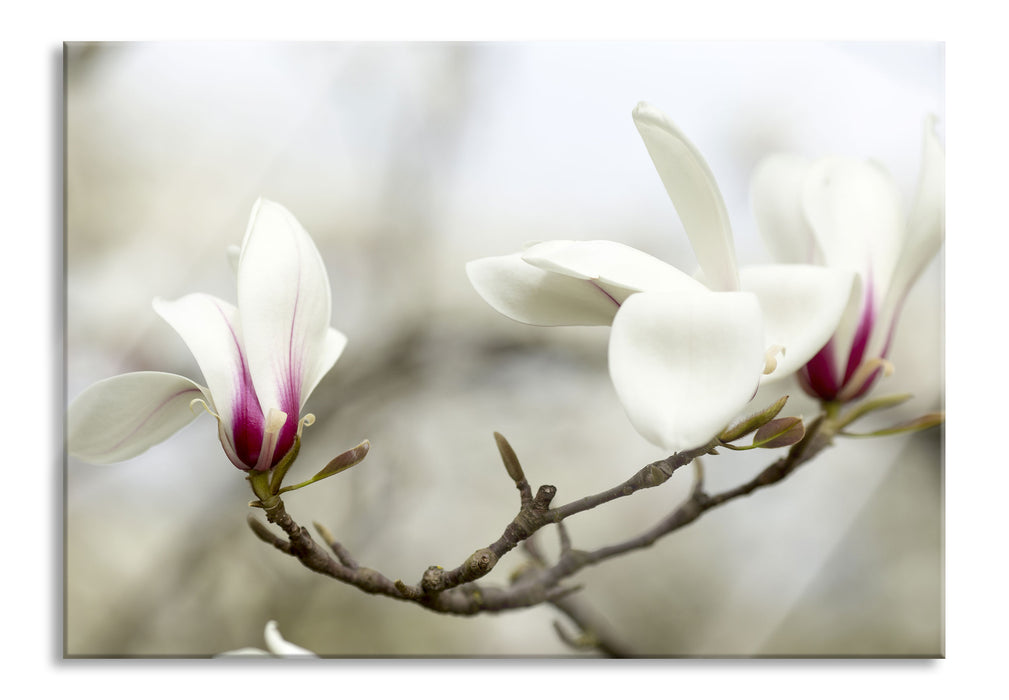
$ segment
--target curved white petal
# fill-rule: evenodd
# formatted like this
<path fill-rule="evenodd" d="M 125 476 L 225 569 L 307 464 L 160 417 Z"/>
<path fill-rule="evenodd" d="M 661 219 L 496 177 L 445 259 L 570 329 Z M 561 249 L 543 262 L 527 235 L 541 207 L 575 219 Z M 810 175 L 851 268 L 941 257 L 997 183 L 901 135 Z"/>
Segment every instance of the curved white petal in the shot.
<path fill-rule="evenodd" d="M 923 141 L 922 166 L 915 200 L 910 213 L 906 240 L 899 267 L 907 269 L 905 285 L 909 286 L 940 248 L 945 234 L 945 159 L 944 150 L 935 132 L 935 118 L 931 117 L 927 120 Z"/>
<path fill-rule="evenodd" d="M 267 648 L 273 655 L 282 657 L 297 656 L 315 656 L 314 653 L 287 641 L 281 636 L 276 622 L 271 620 L 267 623 L 264 634 Z"/>
<path fill-rule="evenodd" d="M 808 265 L 767 265 L 741 268 L 740 275 L 743 290 L 752 293 L 758 298 L 763 316 L 766 349 L 776 345 L 784 348 L 784 353 L 777 358 L 777 365 L 773 372 L 762 377 L 763 383 L 788 376 L 804 366 L 827 342 L 835 332 L 848 303 L 855 275 L 849 271 Z"/>
<path fill-rule="evenodd" d="M 109 464 L 134 457 L 166 439 L 192 421 L 199 413 L 190 409 L 190 403 L 195 399 L 207 398 L 201 386 L 183 376 L 159 372 L 137 372 L 117 376 L 97 382 L 84 391 L 69 406 L 67 418 L 68 453 L 93 464 Z"/>
<path fill-rule="evenodd" d="M 633 110 L 633 119 L 688 236 L 698 261 L 713 289 L 720 291 L 734 291 L 739 289 L 735 254 L 729 219 L 722 196 L 712 173 L 698 150 L 661 111 L 642 101 Z"/>
<path fill-rule="evenodd" d="M 670 450 L 679 451 L 701 446 L 737 417 L 756 391 L 764 363 L 764 341 L 760 310 L 757 298 L 748 292 L 681 294 L 646 292 L 630 296 L 614 319 L 609 348 L 610 373 L 617 393 L 634 427 L 650 442 Z"/>
<path fill-rule="evenodd" d="M 279 204 L 261 199 L 254 206 L 240 256 L 238 272 L 238 306 L 241 318 L 244 347 L 252 379 L 264 414 L 274 407 L 296 418 L 308 393 L 305 389 L 307 379 L 321 364 L 320 357 L 327 351 L 326 340 L 330 324 L 331 296 L 328 276 L 321 257 L 312 240 L 292 214 Z"/>
<path fill-rule="evenodd" d="M 523 251 L 522 258 L 525 262 L 547 271 L 596 282 L 621 303 L 632 293 L 642 291 L 662 291 L 684 293 L 706 291 L 704 285 L 678 269 L 652 256 L 629 246 L 611 241 L 597 240 L 593 241 L 549 241 L 532 246 Z"/>
<path fill-rule="evenodd" d="M 822 263 L 822 255 L 819 251 L 816 240 L 803 211 L 802 196 L 805 179 L 811 163 L 808 159 L 793 154 L 776 154 L 763 159 L 755 171 L 751 185 L 751 200 L 758 229 L 772 257 L 779 262 L 813 264 Z"/>
<path fill-rule="evenodd" d="M 878 309 L 889 285 L 892 274 L 903 244 L 905 225 L 899 192 L 891 176 L 876 164 L 855 159 L 835 157 L 818 160 L 810 167 L 803 191 L 803 207 L 829 267 L 847 269 L 862 273 L 864 289 Z"/>
<path fill-rule="evenodd" d="M 346 347 L 348 340 L 344 334 L 332 328 L 328 328 L 321 350 L 317 356 L 315 366 L 311 368 L 306 377 L 302 400 L 302 407 L 307 398 L 314 390 L 318 384 L 334 365 Z"/>
<path fill-rule="evenodd" d="M 236 308 L 229 303 L 207 294 L 195 293 L 173 301 L 154 299 L 153 306 L 156 312 L 173 327 L 189 348 L 200 368 L 219 417 L 222 442 L 228 455 L 237 465 L 249 460 L 254 464 L 262 442 L 263 416 L 243 349 L 242 338 L 243 329 Z M 239 461 L 235 462 L 237 452 Z"/>
<path fill-rule="evenodd" d="M 546 271 L 529 264 L 522 259 L 523 252 L 510 255 L 484 258 L 469 262 L 466 266 L 467 275 L 476 292 L 496 311 L 514 320 L 527 324 L 545 326 L 568 325 L 609 325 L 620 303 L 601 287 L 586 280 Z"/>
<path fill-rule="evenodd" d="M 272 655 L 268 652 L 264 650 L 252 647 L 246 647 L 221 653 L 215 656 L 217 657 L 233 657 L 246 656 L 271 657 Z"/>
<path fill-rule="evenodd" d="M 942 246 L 945 230 L 945 161 L 944 150 L 935 133 L 934 116 L 927 119 L 923 142 L 922 166 L 915 200 L 908 221 L 907 236 L 891 282 L 880 321 L 880 333 L 874 335 L 871 352 L 878 357 L 887 341 L 891 326 L 902 302 L 917 279 Z"/>

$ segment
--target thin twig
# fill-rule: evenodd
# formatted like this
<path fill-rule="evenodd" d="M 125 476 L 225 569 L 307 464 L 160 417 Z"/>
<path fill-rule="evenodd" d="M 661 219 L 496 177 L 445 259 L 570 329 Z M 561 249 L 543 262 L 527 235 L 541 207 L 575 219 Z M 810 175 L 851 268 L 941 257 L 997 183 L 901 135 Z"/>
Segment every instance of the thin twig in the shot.
<path fill-rule="evenodd" d="M 619 643 L 613 640 L 611 636 L 603 631 L 601 623 L 593 619 L 595 617 L 587 608 L 583 601 L 573 597 L 566 597 L 558 600 L 550 601 L 552 605 L 567 616 L 579 629 L 581 633 L 578 638 L 572 639 L 557 622 L 554 626 L 560 638 L 577 650 L 584 651 L 590 649 L 594 649 L 606 656 L 614 658 L 632 658 L 636 655 Z"/>
<path fill-rule="evenodd" d="M 315 521 L 313 524 L 320 536 L 332 550 L 342 564 L 351 569 L 358 569 L 359 565 L 346 547 L 339 542 L 325 526 Z"/>

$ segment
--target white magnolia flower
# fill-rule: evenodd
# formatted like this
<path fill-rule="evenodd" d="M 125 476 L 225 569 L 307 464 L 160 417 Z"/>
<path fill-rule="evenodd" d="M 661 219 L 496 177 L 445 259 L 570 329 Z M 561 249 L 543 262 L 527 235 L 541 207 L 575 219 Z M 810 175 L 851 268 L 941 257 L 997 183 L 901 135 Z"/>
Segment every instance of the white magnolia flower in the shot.
<path fill-rule="evenodd" d="M 130 459 L 175 433 L 195 418 L 194 403 L 202 403 L 218 420 L 220 441 L 233 464 L 241 470 L 267 471 L 284 457 L 303 427 L 315 418 L 300 413 L 310 393 L 338 359 L 347 342 L 344 335 L 329 327 L 331 307 L 329 280 L 320 254 L 309 236 L 290 212 L 272 201 L 256 201 L 237 261 L 237 307 L 207 294 L 191 294 L 174 301 L 154 300 L 154 309 L 179 333 L 200 366 L 206 387 L 179 375 L 157 372 L 138 372 L 112 377 L 90 386 L 70 405 L 68 413 L 69 453 L 92 463 L 105 464 Z"/>
<path fill-rule="evenodd" d="M 277 623 L 272 620 L 266 623 L 264 635 L 267 651 L 253 647 L 247 647 L 222 653 L 218 656 L 261 656 L 284 657 L 316 657 L 315 653 L 287 641 L 280 635 Z"/>
<path fill-rule="evenodd" d="M 889 173 L 876 163 L 836 156 L 812 161 L 795 155 L 775 154 L 762 162 L 755 173 L 752 191 L 757 222 L 769 248 L 782 262 L 803 262 L 853 271 L 861 282 L 854 289 L 847 309 L 832 340 L 797 374 L 807 393 L 825 400 L 849 401 L 866 393 L 885 369 L 897 319 L 912 285 L 941 247 L 944 235 L 944 151 L 934 131 L 934 120 L 929 119 L 925 128 L 922 163 L 916 197 L 909 216 L 905 216 L 899 190 Z"/>
<path fill-rule="evenodd" d="M 609 348 L 609 370 L 617 393 L 634 427 L 648 440 L 671 451 L 701 446 L 738 416 L 763 380 L 786 376 L 803 366 L 831 337 L 848 299 L 853 276 L 848 272 L 807 265 L 779 265 L 737 269 L 728 214 L 713 175 L 699 152 L 664 114 L 644 102 L 633 110 L 633 119 L 684 226 L 701 267 L 702 282 L 643 252 L 611 241 L 552 241 L 529 246 L 519 253 L 471 261 L 466 268 L 475 290 L 497 311 L 517 321 L 537 325 L 612 325 Z"/>

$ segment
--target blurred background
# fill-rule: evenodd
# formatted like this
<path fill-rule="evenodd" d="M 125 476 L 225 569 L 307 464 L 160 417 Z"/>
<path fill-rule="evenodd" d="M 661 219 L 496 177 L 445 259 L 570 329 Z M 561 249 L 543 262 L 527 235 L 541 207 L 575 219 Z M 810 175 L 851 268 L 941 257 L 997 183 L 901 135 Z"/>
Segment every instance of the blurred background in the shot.
<path fill-rule="evenodd" d="M 316 417 L 289 481 L 305 479 L 337 454 L 368 437 L 373 450 L 361 466 L 286 498 L 288 510 L 302 524 L 321 521 L 366 565 L 413 583 L 431 563 L 452 567 L 497 538 L 517 508 L 518 498 L 498 459 L 492 431 L 508 436 L 533 484 L 556 484 L 558 504 L 611 487 L 663 453 L 633 432 L 612 389 L 606 369 L 606 328 L 528 328 L 498 315 L 476 296 L 463 271 L 470 259 L 513 252 L 529 240 L 604 238 L 632 245 L 691 272 L 696 265 L 684 233 L 629 116 L 642 99 L 665 110 L 706 156 L 726 198 L 742 263 L 768 261 L 750 213 L 748 180 L 760 157 L 779 150 L 876 158 L 892 172 L 910 202 L 917 179 L 924 118 L 935 113 L 943 141 L 944 55 L 941 43 L 578 43 L 478 44 L 151 43 L 66 44 L 67 392 L 71 399 L 94 381 L 122 372 L 153 369 L 201 377 L 185 345 L 151 309 L 151 299 L 202 291 L 235 301 L 234 278 L 225 258 L 225 246 L 240 243 L 254 200 L 261 195 L 286 205 L 313 236 L 330 271 L 334 326 L 351 338 L 347 350 L 306 406 Z M 612 637 L 639 654 L 666 656 L 806 655 L 935 656 L 943 654 L 942 433 L 936 429 L 916 436 L 842 441 L 781 484 L 713 511 L 653 547 L 581 572 L 579 598 Z M 574 654 L 551 629 L 561 614 L 549 607 L 469 618 L 448 617 L 362 592 L 312 573 L 253 537 L 245 522 L 251 490 L 218 446 L 215 421 L 205 417 L 131 462 L 98 468 L 68 457 L 66 470 L 65 651 L 69 656 L 201 656 L 261 645 L 264 622 L 274 618 L 287 639 L 321 654 L 347 656 L 553 656 Z M 943 406 L 942 258 L 932 263 L 907 303 L 892 357 L 897 371 L 876 393 L 913 392 L 917 398 L 881 419 L 894 423 Z M 632 537 L 668 513 L 690 488 L 687 469 L 662 486 L 568 520 L 575 546 L 587 550 Z M 761 450 L 707 458 L 709 491 L 746 481 L 779 454 Z M 812 415 L 816 406 L 784 383 L 767 400 L 790 393 L 790 413 Z M 487 582 L 503 582 L 525 556 L 516 550 L 500 563 Z M 539 535 L 547 554 L 556 552 L 555 532 Z"/>

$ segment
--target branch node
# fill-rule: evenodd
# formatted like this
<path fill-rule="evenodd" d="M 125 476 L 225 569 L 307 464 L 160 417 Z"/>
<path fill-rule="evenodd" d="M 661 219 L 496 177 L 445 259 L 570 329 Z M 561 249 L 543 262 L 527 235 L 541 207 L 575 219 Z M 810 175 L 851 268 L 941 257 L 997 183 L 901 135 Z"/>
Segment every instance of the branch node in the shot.
<path fill-rule="evenodd" d="M 490 548 L 486 548 L 475 551 L 467 560 L 464 565 L 464 569 L 466 572 L 466 580 L 472 580 L 483 576 L 493 569 L 498 560 L 497 556 Z"/>
<path fill-rule="evenodd" d="M 552 485 L 541 485 L 531 503 L 532 510 L 543 511 L 547 510 L 557 491 L 556 487 Z"/>
<path fill-rule="evenodd" d="M 632 482 L 635 487 L 640 489 L 658 486 L 664 483 L 672 476 L 673 470 L 667 460 L 661 460 L 650 464 L 643 468 L 632 478 Z"/>
<path fill-rule="evenodd" d="M 432 593 L 439 592 L 445 588 L 444 575 L 444 571 L 443 567 L 433 565 L 428 567 L 422 576 L 420 585 L 422 590 L 426 593 Z"/>

